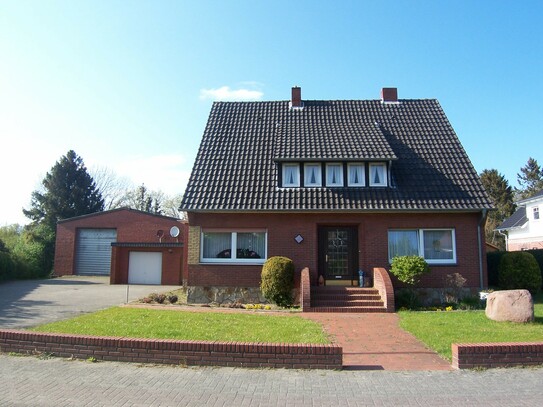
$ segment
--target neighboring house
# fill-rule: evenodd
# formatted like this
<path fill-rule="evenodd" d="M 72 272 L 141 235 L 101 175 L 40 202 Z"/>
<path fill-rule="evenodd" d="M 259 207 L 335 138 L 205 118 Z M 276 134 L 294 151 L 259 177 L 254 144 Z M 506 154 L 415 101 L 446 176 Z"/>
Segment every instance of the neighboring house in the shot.
<path fill-rule="evenodd" d="M 543 210 L 543 189 L 532 197 L 516 202 L 517 207 L 516 211 L 499 226 L 496 230 L 503 234 L 506 239 L 506 251 L 516 251 L 534 249 L 543 249 L 543 221 L 541 217 Z"/>
<path fill-rule="evenodd" d="M 466 286 L 474 291 L 486 286 L 486 269 L 483 224 L 490 204 L 474 168 L 437 100 L 430 99 L 398 100 L 396 88 L 383 88 L 381 100 L 301 100 L 301 88 L 293 87 L 290 101 L 238 102 L 217 102 L 213 105 L 181 207 L 189 215 L 188 272 L 187 286 L 196 290 L 230 290 L 235 287 L 258 291 L 262 265 L 267 257 L 280 255 L 292 258 L 297 271 L 308 266 L 312 285 L 317 285 L 321 275 L 326 286 L 358 284 L 358 270 L 364 270 L 371 279 L 374 267 L 389 268 L 391 259 L 398 255 L 422 255 L 431 266 L 432 273 L 424 277 L 419 287 L 441 289 L 446 275 L 458 272 L 467 279 Z"/>
<path fill-rule="evenodd" d="M 110 276 L 111 284 L 149 284 L 180 285 L 186 277 L 186 249 L 185 245 L 187 226 L 178 219 L 127 208 L 122 208 L 66 219 L 58 222 L 57 227 L 54 268 L 54 274 L 58 276 L 71 275 L 99 275 Z"/>

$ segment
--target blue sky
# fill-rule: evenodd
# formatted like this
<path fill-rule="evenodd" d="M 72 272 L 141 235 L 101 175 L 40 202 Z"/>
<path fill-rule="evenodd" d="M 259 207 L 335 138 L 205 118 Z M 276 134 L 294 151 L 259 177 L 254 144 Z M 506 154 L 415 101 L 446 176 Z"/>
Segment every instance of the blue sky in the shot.
<path fill-rule="evenodd" d="M 281 1 L 110 1 L 0 1 L 0 191 L 0 225 L 27 222 L 20 209 L 29 206 L 31 194 L 58 159 L 72 148 L 89 168 L 106 167 L 134 182 L 172 195 L 184 191 L 213 100 L 288 100 L 291 86 L 301 86 L 303 99 L 378 99 L 381 87 L 397 87 L 400 98 L 438 98 L 478 172 L 492 167 L 504 174 L 512 186 L 517 186 L 516 175 L 531 155 L 543 164 L 542 144 L 543 126 L 543 30 L 540 19 L 543 14 L 543 1 Z"/>

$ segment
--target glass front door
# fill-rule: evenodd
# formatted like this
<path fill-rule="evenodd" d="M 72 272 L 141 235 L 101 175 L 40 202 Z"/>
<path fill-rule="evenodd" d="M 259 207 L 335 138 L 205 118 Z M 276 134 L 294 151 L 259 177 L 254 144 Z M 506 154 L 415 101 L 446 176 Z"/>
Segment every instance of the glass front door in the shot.
<path fill-rule="evenodd" d="M 319 274 L 323 276 L 326 280 L 351 280 L 356 274 L 358 268 L 357 231 L 356 227 L 327 227 L 319 227 Z"/>

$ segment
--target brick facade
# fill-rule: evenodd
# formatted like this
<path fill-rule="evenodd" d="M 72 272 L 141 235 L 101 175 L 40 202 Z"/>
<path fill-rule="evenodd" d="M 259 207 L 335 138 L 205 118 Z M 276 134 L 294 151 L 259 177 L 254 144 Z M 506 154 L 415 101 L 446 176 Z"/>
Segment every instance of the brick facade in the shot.
<path fill-rule="evenodd" d="M 479 247 L 477 232 L 481 213 L 367 213 L 238 213 L 234 214 L 222 213 L 194 213 L 189 213 L 189 222 L 191 227 L 212 228 L 222 228 L 232 230 L 247 228 L 268 230 L 268 257 L 279 255 L 291 258 L 295 262 L 296 271 L 308 267 L 311 273 L 310 278 L 312 284 L 316 284 L 318 277 L 318 243 L 317 232 L 319 226 L 354 226 L 358 227 L 359 267 L 363 270 L 370 272 L 376 267 L 389 269 L 388 252 L 388 230 L 406 228 L 455 228 L 457 264 L 431 267 L 432 273 L 423 277 L 419 287 L 432 288 L 439 288 L 443 286 L 443 280 L 446 274 L 459 273 L 467 280 L 465 286 L 475 290 L 480 288 Z M 231 264 L 195 264 L 191 262 L 188 268 L 188 284 L 194 286 L 235 286 L 258 287 L 260 282 L 261 265 Z M 487 287 L 486 262 L 483 260 L 483 287 Z M 188 254 L 192 260 L 199 256 L 199 242 L 197 251 Z M 296 243 L 294 237 L 299 234 L 305 239 L 301 244 Z M 398 288 L 402 285 L 393 278 L 393 285 Z"/>
<path fill-rule="evenodd" d="M 92 214 L 60 221 L 57 225 L 54 270 L 54 275 L 61 276 L 75 274 L 77 236 L 80 229 L 116 229 L 117 235 L 117 242 L 130 243 L 135 243 L 139 245 L 112 248 L 111 283 L 126 283 L 128 278 L 128 257 L 130 251 L 161 251 L 163 255 L 163 265 L 162 284 L 179 284 L 187 279 L 186 254 L 186 248 L 184 244 L 187 240 L 187 225 L 177 219 L 125 208 Z M 169 233 L 171 226 L 177 226 L 180 230 L 179 238 L 172 238 Z M 164 231 L 161 239 L 156 235 L 159 230 Z"/>

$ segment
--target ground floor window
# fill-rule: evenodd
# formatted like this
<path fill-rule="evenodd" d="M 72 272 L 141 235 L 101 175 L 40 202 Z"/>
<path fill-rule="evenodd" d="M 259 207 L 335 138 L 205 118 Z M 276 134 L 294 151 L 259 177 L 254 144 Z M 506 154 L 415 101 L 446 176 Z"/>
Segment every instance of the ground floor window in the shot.
<path fill-rule="evenodd" d="M 412 229 L 410 230 L 389 230 L 388 235 L 388 240 L 389 262 L 396 256 L 417 255 L 422 257 L 430 264 L 456 264 L 456 256 L 455 233 L 454 229 Z"/>
<path fill-rule="evenodd" d="M 213 230 L 206 230 L 202 232 L 201 253 L 201 262 L 238 262 L 263 263 L 267 257 L 267 235 L 266 231 L 244 230 L 233 231 Z"/>

